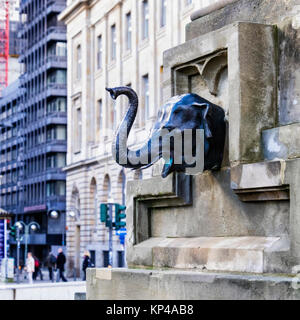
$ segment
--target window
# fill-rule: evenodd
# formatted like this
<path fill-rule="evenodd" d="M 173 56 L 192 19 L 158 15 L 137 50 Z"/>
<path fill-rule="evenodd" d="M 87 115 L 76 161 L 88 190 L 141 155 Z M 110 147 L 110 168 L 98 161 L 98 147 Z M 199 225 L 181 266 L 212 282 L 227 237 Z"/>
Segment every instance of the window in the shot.
<path fill-rule="evenodd" d="M 62 56 L 66 57 L 67 55 L 67 44 L 64 42 L 57 42 L 56 45 L 56 55 L 58 56 Z"/>
<path fill-rule="evenodd" d="M 47 169 L 57 168 L 61 168 L 65 167 L 66 163 L 66 154 L 64 153 L 54 153 L 56 154 L 51 154 L 47 155 L 46 163 L 47 167 Z"/>
<path fill-rule="evenodd" d="M 82 123 L 81 104 L 81 98 L 79 97 L 73 101 L 73 109 L 72 114 L 73 112 L 72 127 L 72 134 L 73 132 L 72 141 L 74 141 L 73 153 L 77 153 L 81 151 L 82 137 Z"/>
<path fill-rule="evenodd" d="M 149 34 L 149 7 L 148 0 L 144 0 L 142 3 L 142 38 L 143 40 L 148 38 Z"/>
<path fill-rule="evenodd" d="M 116 47 L 117 43 L 116 34 L 116 26 L 115 24 L 111 26 L 111 59 L 112 61 L 116 60 Z"/>
<path fill-rule="evenodd" d="M 47 196 L 65 196 L 66 194 L 66 185 L 65 181 L 49 181 L 51 182 L 47 182 L 46 188 Z"/>
<path fill-rule="evenodd" d="M 76 151 L 80 151 L 81 147 L 82 139 L 82 119 L 81 108 L 77 108 L 76 111 L 76 120 L 75 122 L 77 126 L 77 129 L 75 133 L 76 139 L 75 138 L 76 148 L 75 146 Z"/>
<path fill-rule="evenodd" d="M 57 98 L 52 100 L 47 103 L 47 113 L 56 112 L 65 112 L 67 111 L 66 104 L 66 99 L 64 98 Z"/>
<path fill-rule="evenodd" d="M 63 141 L 67 139 L 67 133 L 66 126 L 64 125 L 55 125 L 57 126 L 48 127 L 47 130 L 47 141 L 56 140 L 63 140 Z"/>
<path fill-rule="evenodd" d="M 97 37 L 97 68 L 100 69 L 102 68 L 102 50 L 103 52 L 102 43 L 102 35 L 101 35 Z"/>
<path fill-rule="evenodd" d="M 114 129 L 115 128 L 116 116 L 116 105 L 115 101 L 111 99 L 110 103 L 109 104 L 109 127 L 110 129 Z M 112 138 L 110 137 L 109 137 L 107 138 Z"/>
<path fill-rule="evenodd" d="M 142 81 L 143 85 L 143 92 L 144 106 L 145 122 L 149 117 L 149 113 L 150 115 L 149 108 L 149 78 L 148 74 L 144 76 L 143 77 Z"/>
<path fill-rule="evenodd" d="M 127 51 L 131 51 L 132 34 L 132 27 L 131 16 L 131 12 L 130 12 L 126 14 L 126 49 Z"/>
<path fill-rule="evenodd" d="M 160 0 L 161 4 L 160 19 L 160 26 L 163 27 L 166 25 L 166 14 L 167 4 L 167 0 Z"/>
<path fill-rule="evenodd" d="M 67 75 L 66 70 L 57 70 L 49 74 L 47 80 L 48 80 L 48 84 L 66 84 L 67 79 Z"/>
<path fill-rule="evenodd" d="M 79 44 L 76 49 L 76 58 L 77 62 L 76 67 L 77 65 L 76 70 L 76 79 L 79 80 L 81 79 L 81 66 L 82 62 L 81 47 Z"/>
<path fill-rule="evenodd" d="M 97 120 L 97 126 L 99 131 L 103 130 L 102 129 L 103 123 L 103 110 L 102 99 L 99 99 L 97 103 L 98 107 Z"/>
<path fill-rule="evenodd" d="M 193 0 L 185 0 L 185 5 L 188 6 L 192 4 Z"/>

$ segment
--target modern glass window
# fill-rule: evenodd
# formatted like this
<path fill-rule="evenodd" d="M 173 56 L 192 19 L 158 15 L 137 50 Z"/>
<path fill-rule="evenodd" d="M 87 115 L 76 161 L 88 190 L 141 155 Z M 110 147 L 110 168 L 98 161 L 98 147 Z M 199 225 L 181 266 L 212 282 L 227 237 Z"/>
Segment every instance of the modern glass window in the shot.
<path fill-rule="evenodd" d="M 81 47 L 79 44 L 76 49 L 76 79 L 79 80 L 81 79 L 81 75 L 82 61 Z"/>
<path fill-rule="evenodd" d="M 47 80 L 48 80 L 48 84 L 66 84 L 67 80 L 67 74 L 66 70 L 57 70 L 49 74 Z"/>
<path fill-rule="evenodd" d="M 149 36 L 149 5 L 148 0 L 144 0 L 142 3 L 142 38 L 143 40 L 148 38 Z"/>
<path fill-rule="evenodd" d="M 100 69 L 102 68 L 102 56 L 103 48 L 102 39 L 102 35 L 101 35 L 97 37 L 97 68 Z"/>
<path fill-rule="evenodd" d="M 56 140 L 66 140 L 67 138 L 67 129 L 65 125 L 55 125 L 57 126 L 48 127 L 47 130 L 47 141 Z"/>
<path fill-rule="evenodd" d="M 66 104 L 67 106 L 66 99 L 61 97 L 60 98 L 56 98 L 52 100 L 47 103 L 47 113 L 58 112 L 65 112 L 67 111 Z"/>
<path fill-rule="evenodd" d="M 66 42 L 57 42 L 48 47 L 47 54 L 49 56 L 61 56 L 66 57 L 67 55 L 67 46 Z"/>
<path fill-rule="evenodd" d="M 145 121 L 149 118 L 150 113 L 149 108 L 149 78 L 148 74 L 144 76 L 143 77 L 142 81 L 143 85 L 143 91 L 144 105 Z"/>
<path fill-rule="evenodd" d="M 46 187 L 46 192 L 48 197 L 51 196 L 65 196 L 66 194 L 66 185 L 65 181 L 49 181 L 51 182 L 47 182 Z"/>
<path fill-rule="evenodd" d="M 65 56 L 66 58 L 67 54 L 67 44 L 64 42 L 57 42 L 56 45 L 56 52 L 57 56 Z"/>
<path fill-rule="evenodd" d="M 46 161 L 47 169 L 54 168 L 61 168 L 65 167 L 66 163 L 66 154 L 64 153 L 54 153 L 56 154 L 51 154 L 47 155 Z"/>
<path fill-rule="evenodd" d="M 132 41 L 132 27 L 131 12 L 130 12 L 126 14 L 126 49 L 127 51 L 131 51 Z"/>
<path fill-rule="evenodd" d="M 111 26 L 111 59 L 112 61 L 116 60 L 116 53 L 117 47 L 116 30 L 116 26 L 115 24 Z"/>
<path fill-rule="evenodd" d="M 167 5 L 167 0 L 160 0 L 161 4 L 160 2 L 161 7 L 160 12 L 160 26 L 163 27 L 166 25 L 166 21 Z"/>

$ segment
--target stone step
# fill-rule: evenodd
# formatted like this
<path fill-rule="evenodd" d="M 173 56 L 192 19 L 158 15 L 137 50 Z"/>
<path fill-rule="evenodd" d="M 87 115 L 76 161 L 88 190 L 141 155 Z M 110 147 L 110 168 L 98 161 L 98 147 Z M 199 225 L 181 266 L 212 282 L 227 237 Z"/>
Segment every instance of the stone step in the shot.
<path fill-rule="evenodd" d="M 229 271 L 261 273 L 265 272 L 264 267 L 264 263 L 265 253 L 281 249 L 281 237 L 196 237 L 194 238 L 151 238 L 135 246 L 136 251 L 145 255 L 152 256 L 152 267 L 164 267 L 186 269 L 204 269 L 218 271 Z"/>
<path fill-rule="evenodd" d="M 88 269 L 87 276 L 87 300 L 294 300 L 300 300 L 300 274 L 296 275 L 282 274 L 248 274 L 200 271 L 176 270 L 156 270 L 134 269 Z"/>

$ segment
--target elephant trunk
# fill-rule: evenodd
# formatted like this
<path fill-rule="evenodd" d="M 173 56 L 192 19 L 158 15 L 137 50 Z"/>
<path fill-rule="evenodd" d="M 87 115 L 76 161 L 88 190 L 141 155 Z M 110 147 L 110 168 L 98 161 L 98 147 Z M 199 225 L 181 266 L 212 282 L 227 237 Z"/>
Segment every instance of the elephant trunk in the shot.
<path fill-rule="evenodd" d="M 115 100 L 121 95 L 127 96 L 129 100 L 129 108 L 117 131 L 113 140 L 112 147 L 112 154 L 116 162 L 120 165 L 126 168 L 138 169 L 149 166 L 158 160 L 160 156 L 159 153 L 159 145 L 156 143 L 152 143 L 154 137 L 150 137 L 148 141 L 138 150 L 132 150 L 128 149 L 127 144 L 128 137 L 131 130 L 137 114 L 138 106 L 138 97 L 134 90 L 128 87 L 118 87 L 116 88 L 106 88 L 107 91 L 110 92 L 112 98 Z M 155 156 L 152 162 L 151 155 L 151 151 Z"/>

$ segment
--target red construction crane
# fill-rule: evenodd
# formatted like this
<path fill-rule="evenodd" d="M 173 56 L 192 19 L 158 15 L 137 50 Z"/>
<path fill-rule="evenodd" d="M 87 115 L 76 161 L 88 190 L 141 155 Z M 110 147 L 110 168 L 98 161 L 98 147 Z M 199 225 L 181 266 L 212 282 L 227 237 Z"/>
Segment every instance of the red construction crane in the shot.
<path fill-rule="evenodd" d="M 0 0 L 0 97 L 2 92 L 2 91 L 8 84 L 8 70 L 9 50 L 9 19 L 10 1 L 8 0 Z"/>
<path fill-rule="evenodd" d="M 10 15 L 13 11 L 15 7 L 16 0 L 0 0 L 0 98 L 2 95 L 2 91 L 8 84 L 8 73 L 9 69 L 8 65 L 9 61 L 9 52 L 10 32 L 9 28 L 10 24 Z"/>

